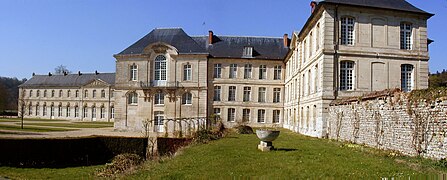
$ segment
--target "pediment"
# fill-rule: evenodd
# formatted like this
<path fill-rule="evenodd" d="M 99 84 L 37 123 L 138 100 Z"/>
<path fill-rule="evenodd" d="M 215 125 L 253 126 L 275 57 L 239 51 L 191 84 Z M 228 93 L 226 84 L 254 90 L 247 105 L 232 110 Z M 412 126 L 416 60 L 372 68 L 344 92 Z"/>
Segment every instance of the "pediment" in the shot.
<path fill-rule="evenodd" d="M 86 87 L 107 87 L 111 85 L 106 82 L 100 79 L 96 79 L 91 81 L 85 85 L 83 86 Z"/>

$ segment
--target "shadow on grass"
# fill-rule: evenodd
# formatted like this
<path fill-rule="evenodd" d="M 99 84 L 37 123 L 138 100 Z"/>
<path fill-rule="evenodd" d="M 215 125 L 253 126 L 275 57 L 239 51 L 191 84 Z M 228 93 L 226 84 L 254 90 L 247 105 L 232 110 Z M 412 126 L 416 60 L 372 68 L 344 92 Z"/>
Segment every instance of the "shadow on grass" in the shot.
<path fill-rule="evenodd" d="M 287 152 L 292 151 L 298 151 L 298 149 L 292 148 L 275 148 L 274 151 L 283 151 Z"/>

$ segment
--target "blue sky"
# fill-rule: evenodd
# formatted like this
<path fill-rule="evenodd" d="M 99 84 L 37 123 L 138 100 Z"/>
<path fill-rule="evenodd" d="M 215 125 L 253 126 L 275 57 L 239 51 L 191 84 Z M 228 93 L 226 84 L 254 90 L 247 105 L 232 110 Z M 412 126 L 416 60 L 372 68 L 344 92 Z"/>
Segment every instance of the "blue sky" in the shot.
<path fill-rule="evenodd" d="M 23 78 L 30 78 L 32 73 L 43 74 L 54 71 L 55 67 L 62 64 L 72 71 L 93 72 L 97 70 L 101 72 L 115 72 L 115 60 L 112 55 L 118 53 L 142 37 L 156 27 L 182 27 L 189 35 L 205 35 L 209 30 L 213 30 L 216 35 L 241 35 L 282 37 L 284 33 L 290 34 L 295 30 L 300 30 L 310 14 L 309 1 L 304 0 L 169 0 L 24 0 L 0 0 L 0 76 Z M 436 40 L 430 47 L 430 71 L 435 72 L 447 67 L 444 56 L 447 48 L 447 39 L 445 27 L 447 20 L 447 0 L 409 0 L 413 5 L 436 15 L 429 20 L 429 38 Z"/>

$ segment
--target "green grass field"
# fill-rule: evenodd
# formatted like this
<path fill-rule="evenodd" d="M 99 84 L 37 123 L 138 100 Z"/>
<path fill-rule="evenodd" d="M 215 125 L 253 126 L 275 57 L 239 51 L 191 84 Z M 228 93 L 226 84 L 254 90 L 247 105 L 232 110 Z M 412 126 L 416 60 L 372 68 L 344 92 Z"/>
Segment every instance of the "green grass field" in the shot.
<path fill-rule="evenodd" d="M 20 125 L 6 125 L 0 124 L 0 130 L 11 130 L 18 131 L 35 132 L 48 132 L 65 131 L 73 131 L 77 129 L 65 128 L 61 128 L 47 127 L 33 126 L 27 125 L 25 124 L 23 129 L 22 130 Z"/>
<path fill-rule="evenodd" d="M 31 123 L 27 122 L 26 121 L 25 126 L 29 125 L 34 126 L 38 126 L 55 127 L 59 127 L 76 128 L 100 128 L 113 127 L 113 124 L 109 125 L 111 124 L 100 123 L 102 124 L 94 123 Z M 20 123 L 18 123 L 16 124 L 20 125 Z"/>
<path fill-rule="evenodd" d="M 174 158 L 165 158 L 159 162 L 147 162 L 133 174 L 120 176 L 119 179 L 228 179 L 246 179 L 250 178 L 259 179 L 289 179 L 293 178 L 304 179 L 378 179 L 382 177 L 395 177 L 399 179 L 417 178 L 428 179 L 438 179 L 440 174 L 447 174 L 447 169 L 435 165 L 435 161 L 419 158 L 396 156 L 392 153 L 365 147 L 359 145 L 347 144 L 329 140 L 306 137 L 283 129 L 281 134 L 274 144 L 277 150 L 269 152 L 260 152 L 256 147 L 259 142 L 256 135 L 242 135 L 232 134 L 225 138 L 205 144 L 193 145 L 182 150 Z M 97 179 L 94 174 L 98 169 L 105 166 L 94 166 L 90 167 L 84 167 L 53 169 L 16 168 L 0 167 L 0 177 L 6 177 L 14 179 Z"/>

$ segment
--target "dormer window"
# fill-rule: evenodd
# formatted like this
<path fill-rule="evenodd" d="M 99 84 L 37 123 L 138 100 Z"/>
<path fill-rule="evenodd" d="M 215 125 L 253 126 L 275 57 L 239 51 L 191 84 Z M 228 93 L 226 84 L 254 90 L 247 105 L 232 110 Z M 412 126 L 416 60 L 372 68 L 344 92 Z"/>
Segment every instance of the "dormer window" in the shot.
<path fill-rule="evenodd" d="M 253 47 L 249 46 L 245 46 L 247 47 L 244 47 L 243 53 L 243 57 L 248 58 L 252 58 L 253 56 Z"/>

